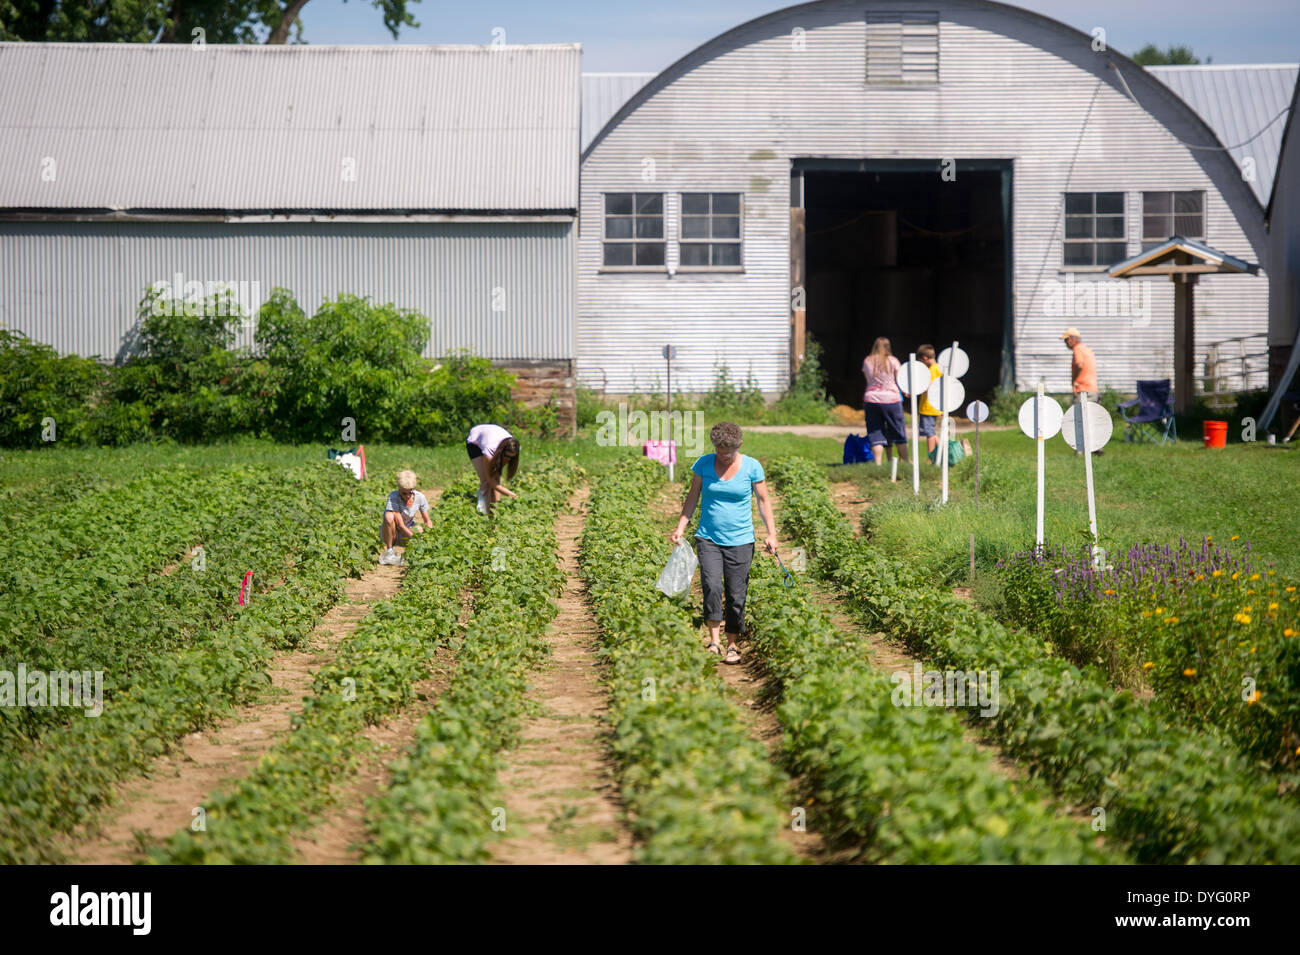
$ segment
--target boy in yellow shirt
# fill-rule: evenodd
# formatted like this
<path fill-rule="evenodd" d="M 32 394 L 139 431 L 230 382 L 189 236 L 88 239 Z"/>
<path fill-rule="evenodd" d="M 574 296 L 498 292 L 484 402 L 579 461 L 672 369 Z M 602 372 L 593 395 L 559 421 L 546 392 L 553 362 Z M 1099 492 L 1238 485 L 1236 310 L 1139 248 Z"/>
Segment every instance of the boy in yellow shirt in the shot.
<path fill-rule="evenodd" d="M 923 393 L 918 402 L 919 433 L 927 438 L 927 451 L 933 453 L 939 444 L 936 429 L 937 421 L 940 411 L 932 405 L 928 399 L 928 395 Z M 933 344 L 922 344 L 916 350 L 917 357 L 930 369 L 931 382 L 942 375 L 942 371 L 936 360 Z"/>

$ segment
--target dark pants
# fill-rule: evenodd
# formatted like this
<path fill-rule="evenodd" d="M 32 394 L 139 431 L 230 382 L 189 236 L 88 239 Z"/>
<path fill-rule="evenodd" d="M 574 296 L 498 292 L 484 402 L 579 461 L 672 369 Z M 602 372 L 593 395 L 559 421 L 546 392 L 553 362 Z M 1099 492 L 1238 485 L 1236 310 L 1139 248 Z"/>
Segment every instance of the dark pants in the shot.
<path fill-rule="evenodd" d="M 755 543 L 733 546 L 722 546 L 704 538 L 696 538 L 706 621 L 724 620 L 726 633 L 740 635 L 744 633 L 744 610 L 747 592 L 747 583 L 754 552 Z M 725 616 L 723 606 L 724 588 L 725 592 Z"/>

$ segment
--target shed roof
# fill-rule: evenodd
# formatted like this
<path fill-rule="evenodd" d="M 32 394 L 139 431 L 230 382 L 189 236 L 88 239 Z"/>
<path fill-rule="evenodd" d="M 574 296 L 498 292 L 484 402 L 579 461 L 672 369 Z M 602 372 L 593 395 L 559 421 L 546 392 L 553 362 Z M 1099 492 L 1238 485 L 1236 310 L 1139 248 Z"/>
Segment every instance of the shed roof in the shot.
<path fill-rule="evenodd" d="M 577 209 L 580 49 L 578 44 L 511 46 L 301 46 L 0 43 L 0 169 L 0 209 L 199 211 L 203 210 L 476 211 L 559 211 Z"/>
<path fill-rule="evenodd" d="M 1249 181 L 1262 206 L 1268 205 L 1289 107 L 1300 69 L 1298 64 L 1213 65 L 1147 67 L 1148 71 L 1176 92 L 1212 129 L 1240 167 L 1247 156 L 1254 159 L 1254 179 Z"/>

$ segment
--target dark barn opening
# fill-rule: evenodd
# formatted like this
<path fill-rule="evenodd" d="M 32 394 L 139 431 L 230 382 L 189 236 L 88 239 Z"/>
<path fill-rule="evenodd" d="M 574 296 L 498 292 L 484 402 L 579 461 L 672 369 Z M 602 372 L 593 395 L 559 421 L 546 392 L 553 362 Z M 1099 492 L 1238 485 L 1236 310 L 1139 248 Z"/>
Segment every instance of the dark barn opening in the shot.
<path fill-rule="evenodd" d="M 796 165 L 796 177 L 803 176 L 802 199 L 806 215 L 806 331 L 821 344 L 832 394 L 837 401 L 860 409 L 864 384 L 861 365 L 877 336 L 889 337 L 894 354 L 902 361 L 922 343 L 934 344 L 937 353 L 956 339 L 971 358 L 971 371 L 962 379 L 969 399 L 986 396 L 1011 374 L 1009 270 L 1010 163 L 994 161 L 976 165 L 958 162 L 955 181 L 944 181 L 938 162 L 851 163 L 853 169 L 824 167 L 850 164 L 812 161 Z"/>

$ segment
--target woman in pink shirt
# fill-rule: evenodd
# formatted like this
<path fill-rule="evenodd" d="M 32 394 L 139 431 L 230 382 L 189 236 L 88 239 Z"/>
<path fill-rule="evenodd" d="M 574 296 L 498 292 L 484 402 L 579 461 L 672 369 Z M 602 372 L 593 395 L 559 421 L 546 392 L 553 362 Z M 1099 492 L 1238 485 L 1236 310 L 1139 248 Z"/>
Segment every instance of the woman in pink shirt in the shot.
<path fill-rule="evenodd" d="M 868 437 L 874 460 L 881 467 L 888 448 L 892 446 L 900 460 L 907 462 L 907 441 L 904 423 L 902 396 L 894 379 L 901 363 L 892 354 L 889 338 L 877 337 L 870 353 L 863 361 L 863 373 L 867 383 L 863 401 Z"/>

